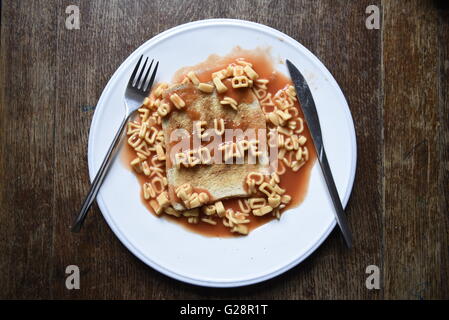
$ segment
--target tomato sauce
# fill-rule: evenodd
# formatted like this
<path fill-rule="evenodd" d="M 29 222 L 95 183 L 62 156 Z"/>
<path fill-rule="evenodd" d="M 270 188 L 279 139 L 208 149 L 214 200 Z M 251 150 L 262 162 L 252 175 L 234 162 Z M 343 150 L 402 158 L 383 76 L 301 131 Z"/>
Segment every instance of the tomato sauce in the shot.
<path fill-rule="evenodd" d="M 273 96 L 278 90 L 282 89 L 291 84 L 291 80 L 283 74 L 275 70 L 272 59 L 267 51 L 262 49 L 250 50 L 244 50 L 237 47 L 229 54 L 223 57 L 216 55 L 212 55 L 205 61 L 195 66 L 182 68 L 173 76 L 173 82 L 181 82 L 189 71 L 194 71 L 201 82 L 207 82 L 211 81 L 211 74 L 225 68 L 230 64 L 235 64 L 236 59 L 243 59 L 253 64 L 253 68 L 258 74 L 260 79 L 265 79 L 269 80 L 267 92 Z M 281 212 L 299 205 L 304 199 L 307 193 L 312 168 L 316 160 L 316 153 L 310 133 L 304 121 L 304 131 L 301 133 L 308 139 L 305 145 L 308 149 L 309 155 L 309 159 L 298 172 L 293 172 L 290 168 L 286 167 L 286 172 L 280 176 L 280 187 L 286 190 L 286 194 L 290 195 L 292 199 L 288 205 Z M 217 223 L 215 226 L 201 221 L 197 224 L 189 224 L 185 218 L 178 218 L 164 214 L 160 216 L 170 220 L 196 233 L 210 237 L 231 237 L 239 235 L 230 232 L 229 228 L 224 226 L 221 219 L 216 219 Z M 247 225 L 250 232 L 260 226 L 276 218 L 269 212 L 267 215 L 260 217 L 249 215 L 250 223 Z M 233 89 L 228 79 L 223 81 L 228 88 L 224 94 L 238 101 L 244 101 L 248 90 Z M 133 149 L 127 144 L 123 150 L 122 157 L 128 167 L 133 170 L 129 165 L 130 161 L 136 157 Z M 223 200 L 224 208 L 231 208 L 237 211 L 241 211 L 238 204 L 238 199 Z M 140 186 L 148 180 L 143 174 L 136 174 Z M 141 200 L 152 214 L 153 211 L 147 200 L 144 199 L 142 189 L 141 192 Z M 200 117 L 195 111 L 188 115 L 194 120 Z M 304 118 L 302 111 L 298 102 L 294 104 L 298 108 L 300 117 Z M 183 98 L 188 100 L 189 93 L 186 94 Z M 174 194 L 173 190 L 170 195 Z"/>

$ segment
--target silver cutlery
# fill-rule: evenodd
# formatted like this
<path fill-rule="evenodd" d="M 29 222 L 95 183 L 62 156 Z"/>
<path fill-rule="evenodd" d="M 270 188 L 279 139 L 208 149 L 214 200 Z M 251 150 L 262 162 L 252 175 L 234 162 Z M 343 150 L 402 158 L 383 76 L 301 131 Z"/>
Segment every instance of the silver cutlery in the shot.
<path fill-rule="evenodd" d="M 317 155 L 327 186 L 330 195 L 334 206 L 336 219 L 348 248 L 352 248 L 352 237 L 338 192 L 333 178 L 324 147 L 319 119 L 313 97 L 307 82 L 299 70 L 288 60 L 286 60 L 287 66 L 299 99 L 301 107 L 305 117 L 306 122 L 313 140 Z"/>
<path fill-rule="evenodd" d="M 147 68 L 148 56 L 140 68 L 143 56 L 141 56 L 136 65 L 130 77 L 125 93 L 125 102 L 126 114 L 113 140 L 97 173 L 94 179 L 80 211 L 71 228 L 72 232 L 79 232 L 87 215 L 88 211 L 96 197 L 111 165 L 118 148 L 125 127 L 130 118 L 132 117 L 136 110 L 140 108 L 145 98 L 148 96 L 154 81 L 158 68 L 159 62 L 157 62 L 150 76 L 150 72 L 154 61 L 154 58 Z"/>

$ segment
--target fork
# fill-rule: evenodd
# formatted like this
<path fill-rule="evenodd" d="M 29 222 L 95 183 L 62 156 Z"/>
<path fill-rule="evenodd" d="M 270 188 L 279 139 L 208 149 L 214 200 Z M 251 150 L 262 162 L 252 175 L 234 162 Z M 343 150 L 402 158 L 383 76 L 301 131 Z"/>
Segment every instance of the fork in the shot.
<path fill-rule="evenodd" d="M 137 77 L 136 76 L 143 58 L 143 54 L 139 59 L 132 73 L 125 92 L 125 100 L 126 114 L 119 128 L 95 177 L 80 211 L 71 228 L 72 232 L 79 232 L 86 217 L 88 211 L 96 197 L 104 180 L 107 172 L 111 165 L 118 148 L 119 143 L 121 140 L 122 134 L 127 123 L 137 109 L 141 107 L 144 100 L 149 94 L 155 78 L 159 63 L 157 62 L 149 80 L 148 79 L 154 60 L 152 60 L 148 68 L 146 70 L 146 66 L 149 58 L 147 57 Z M 142 77 L 145 71 L 145 74 L 143 78 Z"/>

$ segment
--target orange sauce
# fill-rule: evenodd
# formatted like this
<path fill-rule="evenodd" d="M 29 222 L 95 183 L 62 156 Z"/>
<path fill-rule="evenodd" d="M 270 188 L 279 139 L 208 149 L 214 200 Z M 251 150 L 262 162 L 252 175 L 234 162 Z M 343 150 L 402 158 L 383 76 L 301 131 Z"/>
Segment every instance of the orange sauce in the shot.
<path fill-rule="evenodd" d="M 186 111 L 189 117 L 192 121 L 195 121 L 200 119 L 200 113 L 197 111 L 190 108 L 186 108 L 185 113 Z"/>
<path fill-rule="evenodd" d="M 274 69 L 272 59 L 267 51 L 263 49 L 249 50 L 244 50 L 238 47 L 229 54 L 223 57 L 216 55 L 212 55 L 205 61 L 195 66 L 182 68 L 177 72 L 173 78 L 173 82 L 181 82 L 189 71 L 194 71 L 201 82 L 206 82 L 211 81 L 211 73 L 222 70 L 230 64 L 235 64 L 236 59 L 243 59 L 253 64 L 253 69 L 258 73 L 259 78 L 268 79 L 268 91 L 273 96 L 279 90 L 285 88 L 285 86 L 291 84 L 291 80 L 287 77 Z M 297 172 L 293 172 L 290 168 L 286 167 L 286 172 L 280 176 L 280 187 L 286 189 L 286 193 L 292 197 L 291 201 L 283 211 L 298 206 L 304 199 L 307 193 L 312 168 L 316 160 L 316 153 L 310 133 L 304 121 L 304 130 L 302 133 L 307 139 L 306 146 L 309 152 L 309 159 L 301 169 Z M 200 221 L 198 224 L 189 224 L 185 218 L 178 218 L 164 214 L 160 216 L 179 224 L 191 231 L 210 237 L 229 237 L 238 236 L 237 234 L 231 233 L 229 228 L 225 227 L 219 218 L 216 225 L 212 225 Z M 244 101 L 248 91 L 246 90 L 233 89 L 228 79 L 223 81 L 228 88 L 225 95 L 233 98 L 238 101 Z M 260 226 L 276 218 L 269 214 L 261 217 L 249 216 L 250 222 L 247 226 L 250 232 Z M 122 153 L 122 158 L 128 167 L 131 160 L 135 158 L 134 150 L 127 144 Z M 241 211 L 238 204 L 238 199 L 222 200 L 225 208 L 231 208 L 235 210 Z M 150 181 L 142 174 L 136 174 L 140 185 Z M 143 192 L 141 189 L 141 199 L 149 211 L 154 213 L 148 202 L 143 197 Z M 186 103 L 195 92 L 185 92 L 181 98 L 185 99 Z M 195 111 L 188 115 L 194 120 L 200 117 Z M 302 111 L 298 102 L 294 104 L 298 108 L 300 117 L 304 118 Z M 174 195 L 173 190 L 170 190 L 170 196 Z"/>

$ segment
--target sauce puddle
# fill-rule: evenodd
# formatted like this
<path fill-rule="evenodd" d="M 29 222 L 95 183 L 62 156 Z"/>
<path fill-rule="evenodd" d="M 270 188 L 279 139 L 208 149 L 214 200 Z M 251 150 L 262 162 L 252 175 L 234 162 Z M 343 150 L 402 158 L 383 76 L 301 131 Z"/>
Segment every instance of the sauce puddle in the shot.
<path fill-rule="evenodd" d="M 174 75 L 173 82 L 180 82 L 189 71 L 195 71 L 200 81 L 205 82 L 211 81 L 211 73 L 221 70 L 230 64 L 235 62 L 236 59 L 241 58 L 252 63 L 254 69 L 258 73 L 260 78 L 269 80 L 268 88 L 267 92 L 273 95 L 279 90 L 284 88 L 292 83 L 289 78 L 274 69 L 272 59 L 267 51 L 263 49 L 245 50 L 237 47 L 232 52 L 225 56 L 212 55 L 205 61 L 194 66 L 182 68 Z M 290 168 L 286 167 L 286 172 L 280 176 L 280 187 L 286 190 L 286 194 L 290 195 L 292 199 L 285 209 L 280 211 L 283 212 L 299 205 L 304 199 L 307 193 L 311 172 L 316 160 L 316 153 L 310 133 L 304 121 L 304 130 L 301 134 L 307 138 L 306 146 L 309 153 L 309 159 L 298 172 L 293 172 Z M 220 218 L 215 225 L 208 224 L 200 221 L 198 224 L 189 224 L 185 218 L 178 218 L 165 214 L 159 216 L 179 224 L 189 230 L 207 237 L 217 237 L 224 238 L 241 236 L 235 233 L 231 233 L 229 228 L 225 227 Z M 149 181 L 143 174 L 138 174 L 131 168 L 130 163 L 136 156 L 134 150 L 126 142 L 126 146 L 121 150 L 121 159 L 130 170 L 134 173 L 138 180 L 140 186 Z M 250 222 L 248 225 L 249 232 L 275 219 L 270 213 L 261 217 L 249 216 Z M 237 198 L 234 199 L 222 200 L 225 207 L 240 211 Z M 141 189 L 141 200 L 149 211 L 157 216 L 153 211 L 148 201 L 144 199 L 142 188 Z M 299 116 L 304 119 L 304 116 L 297 100 L 295 105 L 299 112 Z M 228 90 L 227 95 L 231 94 L 238 97 L 238 93 L 233 90 Z M 193 119 L 199 115 L 192 114 Z"/>

